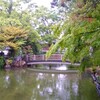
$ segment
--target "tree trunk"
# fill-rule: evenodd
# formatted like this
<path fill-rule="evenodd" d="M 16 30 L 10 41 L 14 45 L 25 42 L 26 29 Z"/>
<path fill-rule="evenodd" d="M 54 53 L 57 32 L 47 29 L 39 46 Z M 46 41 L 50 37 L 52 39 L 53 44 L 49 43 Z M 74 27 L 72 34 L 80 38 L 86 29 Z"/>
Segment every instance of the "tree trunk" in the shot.
<path fill-rule="evenodd" d="M 13 1 L 11 0 L 9 0 L 10 4 L 9 2 L 9 6 L 7 10 L 9 15 L 11 14 L 13 5 Z"/>

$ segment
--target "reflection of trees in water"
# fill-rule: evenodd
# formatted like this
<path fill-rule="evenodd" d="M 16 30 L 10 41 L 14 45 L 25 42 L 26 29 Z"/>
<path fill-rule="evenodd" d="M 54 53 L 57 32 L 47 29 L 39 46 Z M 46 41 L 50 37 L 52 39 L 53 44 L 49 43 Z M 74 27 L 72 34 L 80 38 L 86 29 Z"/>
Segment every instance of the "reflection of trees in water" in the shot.
<path fill-rule="evenodd" d="M 54 74 L 40 73 L 36 73 L 32 71 L 30 71 L 26 69 L 17 69 L 19 70 L 15 70 L 6 72 L 0 73 L 0 97 L 3 96 L 4 96 L 3 100 L 36 100 L 81 100 L 81 98 L 85 98 L 84 100 L 95 100 L 91 98 L 96 98 L 96 91 L 94 85 L 93 87 L 93 83 L 91 86 L 91 80 L 90 82 L 83 79 L 84 80 L 80 80 L 78 74 Z M 91 93 L 95 95 L 90 97 L 90 96 Z M 88 96 L 88 99 L 85 99 L 87 98 Z M 88 94 L 86 93 L 89 92 Z M 95 99 L 98 100 L 100 99 Z M 95 90 L 95 94 L 94 92 Z M 6 97 L 5 95 L 6 93 Z M 15 98 L 16 96 L 16 99 Z"/>
<path fill-rule="evenodd" d="M 78 94 L 78 80 L 77 73 L 75 76 L 74 74 L 70 76 L 71 75 L 57 74 L 47 74 L 39 73 L 38 75 L 37 73 L 37 78 L 35 79 L 39 82 L 37 82 L 37 87 L 36 85 L 35 91 L 33 88 L 33 94 L 32 98 L 33 96 L 35 100 L 34 94 L 35 95 L 38 95 L 38 97 L 43 97 L 47 99 L 50 98 L 48 99 L 54 98 L 58 100 L 72 100 L 70 99 L 72 95 L 73 96 L 79 95 Z M 72 81 L 72 85 L 71 83 Z"/>
<path fill-rule="evenodd" d="M 23 85 L 25 84 L 23 83 L 25 83 L 23 78 L 24 78 L 25 69 L 17 69 L 15 70 L 14 71 L 14 76 L 17 83 L 18 81 L 18 84 Z"/>
<path fill-rule="evenodd" d="M 77 100 L 83 100 L 84 97 L 84 100 L 100 100 L 100 98 L 97 93 L 96 88 L 92 81 L 91 77 L 89 77 L 89 75 L 85 73 L 82 73 L 81 78 L 79 81 L 79 87 L 78 91 L 79 97 L 78 95 Z"/>
<path fill-rule="evenodd" d="M 58 78 L 56 84 L 56 92 L 57 90 L 56 95 L 58 96 L 58 100 L 74 100 L 70 98 L 73 96 L 74 96 L 75 91 L 77 94 L 78 90 L 77 92 L 78 89 L 78 79 L 77 75 L 73 74 L 72 75 L 70 74 L 65 75 L 61 74 L 57 76 L 59 77 Z M 76 87 L 77 89 L 75 90 L 74 88 Z M 77 77 L 77 78 L 76 79 L 76 77 Z M 74 84 L 73 85 L 73 83 L 74 83 Z M 77 86 L 75 86 L 75 85 L 76 85 Z"/>
<path fill-rule="evenodd" d="M 10 97 L 10 100 L 15 100 L 14 98 L 16 97 L 16 100 L 34 100 L 34 99 L 39 100 L 49 100 L 47 99 L 54 100 L 80 100 L 79 98 L 84 98 L 82 93 L 83 93 L 86 95 L 87 95 L 85 89 L 86 89 L 85 87 L 86 85 L 84 84 L 87 84 L 90 89 L 92 89 L 93 85 L 91 87 L 88 85 L 92 85 L 89 83 L 91 82 L 85 83 L 87 81 L 82 80 L 81 82 L 79 79 L 79 75 L 77 74 L 53 74 L 41 73 L 37 73 L 24 69 L 18 69 L 13 71 L 5 72 L 4 75 L 2 75 L 0 74 L 2 77 L 0 77 L 0 96 L 6 94 L 8 97 L 9 98 L 5 97 L 5 99 L 3 100 L 9 100 Z M 90 92 L 89 89 L 87 88 L 87 91 Z M 2 89 L 4 92 L 4 94 L 2 94 Z M 82 90 L 81 87 L 81 86 L 83 86 Z M 9 95 L 10 94 L 11 94 L 11 98 Z M 4 80 L 6 79 L 7 81 Z M 5 86 L 6 83 L 6 88 Z M 84 92 L 82 91 L 85 91 L 85 93 Z M 10 90 L 10 93 L 9 92 Z M 80 94 L 80 97 L 79 96 Z M 20 99 L 21 98 L 23 99 Z"/>
<path fill-rule="evenodd" d="M 30 100 L 31 95 L 32 93 L 32 89 L 27 86 L 26 83 L 22 84 L 24 80 L 24 78 L 25 76 L 23 71 L 21 70 L 22 71 L 18 70 L 13 70 L 15 71 L 8 71 L 10 72 L 6 71 L 8 72 L 3 72 L 2 78 L 0 78 L 0 99 L 3 95 L 3 99 L 1 100 Z"/>

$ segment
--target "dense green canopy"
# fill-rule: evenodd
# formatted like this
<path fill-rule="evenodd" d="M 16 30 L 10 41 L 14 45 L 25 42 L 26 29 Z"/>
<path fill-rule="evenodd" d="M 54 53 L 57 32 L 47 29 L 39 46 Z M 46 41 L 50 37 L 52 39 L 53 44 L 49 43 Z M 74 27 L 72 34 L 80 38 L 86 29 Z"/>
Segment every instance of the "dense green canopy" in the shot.
<path fill-rule="evenodd" d="M 60 49 L 61 51 L 64 50 L 64 55 L 63 59 L 65 62 L 67 58 L 69 60 L 73 63 L 74 62 L 81 62 L 81 64 L 83 67 L 83 68 L 87 66 L 87 67 L 94 66 L 100 66 L 100 3 L 99 1 L 94 4 L 94 2 L 88 0 L 85 2 L 81 0 L 78 2 L 74 3 L 73 9 L 69 15 L 64 22 L 61 23 L 55 28 L 54 33 L 55 35 L 59 35 L 58 38 L 58 40 L 56 44 L 52 46 L 50 50 L 47 54 L 48 58 L 52 53 L 56 52 L 56 50 Z M 62 33 L 62 37 L 61 36 Z M 60 36 L 61 38 L 59 38 Z"/>
<path fill-rule="evenodd" d="M 73 63 L 74 62 L 81 62 L 82 67 L 89 66 L 87 67 L 94 66 L 99 66 L 100 64 L 100 36 L 100 1 L 98 0 L 60 0 L 62 2 L 58 2 L 59 0 L 53 0 L 54 2 L 56 1 L 58 8 L 54 10 L 51 11 L 44 7 L 39 7 L 30 1 L 20 0 L 12 1 L 14 0 L 9 0 L 9 2 L 8 2 L 4 0 L 0 1 L 0 45 L 1 43 L 0 48 L 3 47 L 10 46 L 14 48 L 23 47 L 29 45 L 31 45 L 34 51 L 37 52 L 38 50 L 34 48 L 37 48 L 41 45 L 39 44 L 42 40 L 42 42 L 46 42 L 51 44 L 56 41 L 58 41 L 56 43 L 52 45 L 50 50 L 47 54 L 48 57 L 53 53 L 57 51 L 58 50 L 64 51 L 63 61 L 68 60 L 69 60 Z M 26 9 L 23 9 L 22 5 L 23 3 L 26 5 Z M 61 5 L 61 9 L 59 5 L 60 3 Z M 67 9 L 62 9 L 65 7 Z M 63 2 L 64 5 L 61 4 Z M 20 36 L 18 35 L 21 34 Z"/>
<path fill-rule="evenodd" d="M 60 18 L 58 13 L 55 12 L 57 11 L 52 10 L 52 11 L 43 6 L 39 7 L 31 0 L 9 0 L 7 1 L 3 0 L 1 1 L 0 2 L 0 32 L 1 34 L 2 33 L 2 28 L 4 32 L 5 31 L 3 27 L 9 28 L 9 27 L 11 28 L 10 30 L 7 34 L 7 35 L 9 38 L 8 34 L 9 32 L 13 33 L 15 33 L 14 30 L 11 32 L 11 30 L 14 27 L 19 29 L 19 28 L 23 30 L 27 30 L 27 38 L 25 37 L 23 37 L 20 39 L 24 41 L 21 41 L 21 45 L 19 45 L 15 46 L 15 42 L 12 41 L 13 45 L 14 48 L 17 47 L 17 48 L 26 46 L 31 45 L 33 50 L 35 54 L 39 53 L 41 45 L 40 43 L 47 43 L 51 44 L 53 39 L 55 39 L 53 35 L 52 37 L 52 28 L 51 26 L 59 21 L 62 18 Z M 0 45 L 0 48 L 8 46 L 11 46 L 12 44 L 8 45 L 9 41 L 8 42 L 6 38 L 6 43 L 3 44 L 3 45 Z M 17 35 L 11 34 L 11 36 L 15 36 L 15 37 L 17 41 Z M 2 44 L 2 42 L 1 40 L 1 44 Z M 5 35 L 4 33 L 3 36 Z"/>

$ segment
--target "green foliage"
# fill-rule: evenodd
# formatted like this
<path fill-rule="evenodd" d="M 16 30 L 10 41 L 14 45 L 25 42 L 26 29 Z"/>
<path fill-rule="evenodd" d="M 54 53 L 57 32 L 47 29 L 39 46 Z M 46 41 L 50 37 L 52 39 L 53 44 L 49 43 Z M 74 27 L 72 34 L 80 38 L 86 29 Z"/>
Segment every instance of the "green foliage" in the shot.
<path fill-rule="evenodd" d="M 7 47 L 7 46 L 11 47 L 15 50 L 17 50 L 21 45 L 25 43 L 25 39 L 28 35 L 28 31 L 25 30 L 18 27 L 15 27 L 12 26 L 8 27 L 2 27 L 0 33 L 0 43 L 1 47 Z"/>
<path fill-rule="evenodd" d="M 8 25 L 15 26 L 21 26 L 22 25 L 19 20 L 15 19 L 9 18 L 0 17 L 0 26 L 10 26 Z"/>
<path fill-rule="evenodd" d="M 95 6 L 92 6 L 91 2 L 86 2 L 88 3 L 84 4 L 82 8 L 78 8 L 77 12 L 76 9 L 77 7 L 72 11 L 69 17 L 69 21 L 67 18 L 67 21 L 63 21 L 65 22 L 61 25 L 56 26 L 55 31 L 54 29 L 55 34 L 58 34 L 58 41 L 57 42 L 50 50 L 48 54 L 47 52 L 47 56 L 50 56 L 50 54 L 54 53 L 55 49 L 59 48 L 60 49 L 65 51 L 64 54 L 63 61 L 66 61 L 66 59 L 70 60 L 72 62 L 81 62 L 81 63 L 84 69 L 84 67 L 96 66 L 100 66 L 99 59 L 100 55 L 99 51 L 100 47 L 100 14 L 97 12 L 100 12 L 100 6 L 99 2 L 96 6 L 96 8 L 93 7 Z M 93 49 L 92 54 L 92 58 L 90 55 L 90 47 L 94 48 Z M 60 37 L 63 32 L 63 34 L 61 38 L 59 38 Z M 87 60 L 82 60 L 85 59 Z M 89 18 L 90 17 L 92 18 Z"/>
<path fill-rule="evenodd" d="M 37 31 L 33 26 L 31 22 L 32 22 L 32 12 L 28 11 L 32 8 L 24 9 L 23 11 L 22 7 L 23 8 L 21 4 L 19 3 L 25 2 L 20 0 L 14 1 L 12 1 L 12 0 L 8 2 L 9 1 L 5 1 L 4 0 L 0 1 L 0 8 L 1 6 L 0 13 L 0 33 L 2 33 L 3 30 L 3 34 L 1 34 L 0 35 L 0 48 L 2 48 L 6 46 L 8 46 L 12 47 L 17 50 L 19 48 L 21 48 L 24 44 L 28 44 L 26 42 L 27 38 L 29 38 L 29 41 L 28 41 L 31 45 L 34 41 L 34 44 L 35 42 L 38 46 L 39 42 L 37 42 L 40 38 L 40 37 Z M 17 30 L 17 28 L 21 30 L 21 29 L 27 31 L 25 30 L 29 30 L 25 33 L 26 32 L 16 32 L 16 30 L 13 30 L 13 28 L 14 26 Z M 11 29 L 10 28 L 8 32 L 4 32 L 5 30 L 1 28 L 5 28 L 3 27 L 10 27 Z M 23 33 L 23 37 L 21 34 L 18 33 Z M 26 5 L 28 2 L 25 1 Z M 12 33 L 11 31 L 12 28 Z M 27 37 L 26 35 L 27 32 Z M 34 48 L 36 47 L 32 47 Z M 35 45 L 32 45 L 33 46 Z"/>
<path fill-rule="evenodd" d="M 59 43 L 54 44 L 56 45 L 52 44 L 49 50 L 51 51 L 48 51 L 46 55 L 46 59 L 47 59 L 51 56 L 51 52 L 54 53 L 57 51 L 58 47 L 58 45 Z"/>
<path fill-rule="evenodd" d="M 92 61 L 94 66 L 100 66 L 100 49 L 98 50 L 96 50 L 93 54 Z"/>
<path fill-rule="evenodd" d="M 0 69 L 3 69 L 5 64 L 5 61 L 3 56 L 0 56 Z"/>

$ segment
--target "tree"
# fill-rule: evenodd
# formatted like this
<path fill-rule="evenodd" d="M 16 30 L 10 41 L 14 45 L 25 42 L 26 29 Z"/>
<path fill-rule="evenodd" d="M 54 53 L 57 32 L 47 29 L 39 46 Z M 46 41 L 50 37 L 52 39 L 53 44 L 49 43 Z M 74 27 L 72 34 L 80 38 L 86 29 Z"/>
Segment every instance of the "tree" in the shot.
<path fill-rule="evenodd" d="M 32 42 L 31 43 L 32 44 L 38 43 L 38 44 L 40 43 L 36 41 L 40 39 L 40 37 L 34 28 L 31 23 L 32 19 L 31 21 L 32 16 L 30 12 L 28 11 L 29 9 L 28 10 L 24 9 L 24 11 L 22 5 L 21 6 L 22 1 L 19 0 L 15 1 L 9 0 L 7 1 L 3 0 L 1 1 L 0 2 L 0 8 L 1 6 L 0 15 L 1 15 L 0 18 L 0 26 L 1 26 L 0 28 L 1 32 L 3 27 L 3 31 L 6 31 L 4 27 L 7 27 L 5 28 L 9 27 L 9 31 L 10 29 L 11 34 L 9 34 L 7 32 L 7 35 L 15 35 L 13 34 L 12 33 L 16 30 L 13 30 L 13 28 L 19 29 L 19 30 L 23 29 L 24 30 L 28 30 L 27 38 L 30 38 L 31 36 L 32 41 L 31 40 L 26 43 L 27 42 L 24 42 L 24 44 L 25 44 L 29 45 L 27 44 L 28 42 Z M 23 37 L 23 41 L 27 41 L 26 40 L 26 37 Z M 12 44 L 15 49 L 17 48 L 15 44 Z M 29 2 L 25 1 L 26 7 L 27 5 L 27 3 Z M 19 34 L 17 31 L 16 36 Z M 8 42 L 7 39 L 8 39 L 7 37 L 6 42 Z M 23 46 L 23 43 L 22 44 L 20 46 Z M 11 31 L 11 29 L 10 28 L 12 28 L 12 32 Z M 33 43 L 33 39 L 34 39 L 34 43 Z M 16 37 L 15 37 L 16 39 L 18 38 Z M 10 37 L 12 36 L 8 36 Z M 18 47 L 19 48 L 19 44 Z M 11 46 L 11 43 L 10 44 Z"/>
<path fill-rule="evenodd" d="M 80 62 L 82 66 L 82 68 L 93 66 L 100 66 L 100 57 L 99 59 L 100 53 L 100 20 L 100 14 L 98 13 L 100 10 L 100 5 L 99 1 L 95 4 L 95 8 L 93 5 L 93 0 L 89 1 L 88 0 L 84 3 L 82 0 L 81 3 L 82 4 L 81 8 L 77 6 L 77 2 L 74 4 L 76 5 L 74 9 L 71 13 L 69 17 L 70 18 L 65 21 L 61 23 L 63 24 L 58 25 L 56 29 L 54 34 L 58 34 L 59 36 L 60 37 L 63 32 L 62 38 L 61 36 L 60 40 L 59 38 L 56 44 L 52 46 L 50 51 L 47 54 L 48 58 L 52 53 L 56 52 L 56 51 L 59 47 L 61 51 L 64 50 L 65 50 L 63 59 L 65 62 L 67 58 L 68 59 L 73 63 L 74 62 Z"/>
<path fill-rule="evenodd" d="M 0 44 L 2 48 L 6 47 L 8 47 L 6 46 L 11 47 L 15 50 L 18 50 L 16 49 L 20 48 L 21 45 L 25 43 L 25 39 L 27 39 L 28 33 L 28 31 L 19 27 L 10 26 L 8 27 L 2 27 L 0 33 Z"/>
<path fill-rule="evenodd" d="M 51 5 L 51 7 L 59 6 L 62 7 L 69 8 L 68 5 L 68 3 L 72 1 L 73 0 L 52 0 Z"/>
<path fill-rule="evenodd" d="M 52 33 L 51 30 L 51 26 L 57 22 L 58 20 L 59 22 L 59 18 L 57 14 L 53 14 L 55 13 L 49 10 L 45 7 L 38 7 L 32 14 L 32 24 L 36 29 L 41 36 L 45 36 L 45 34 L 51 34 Z"/>

